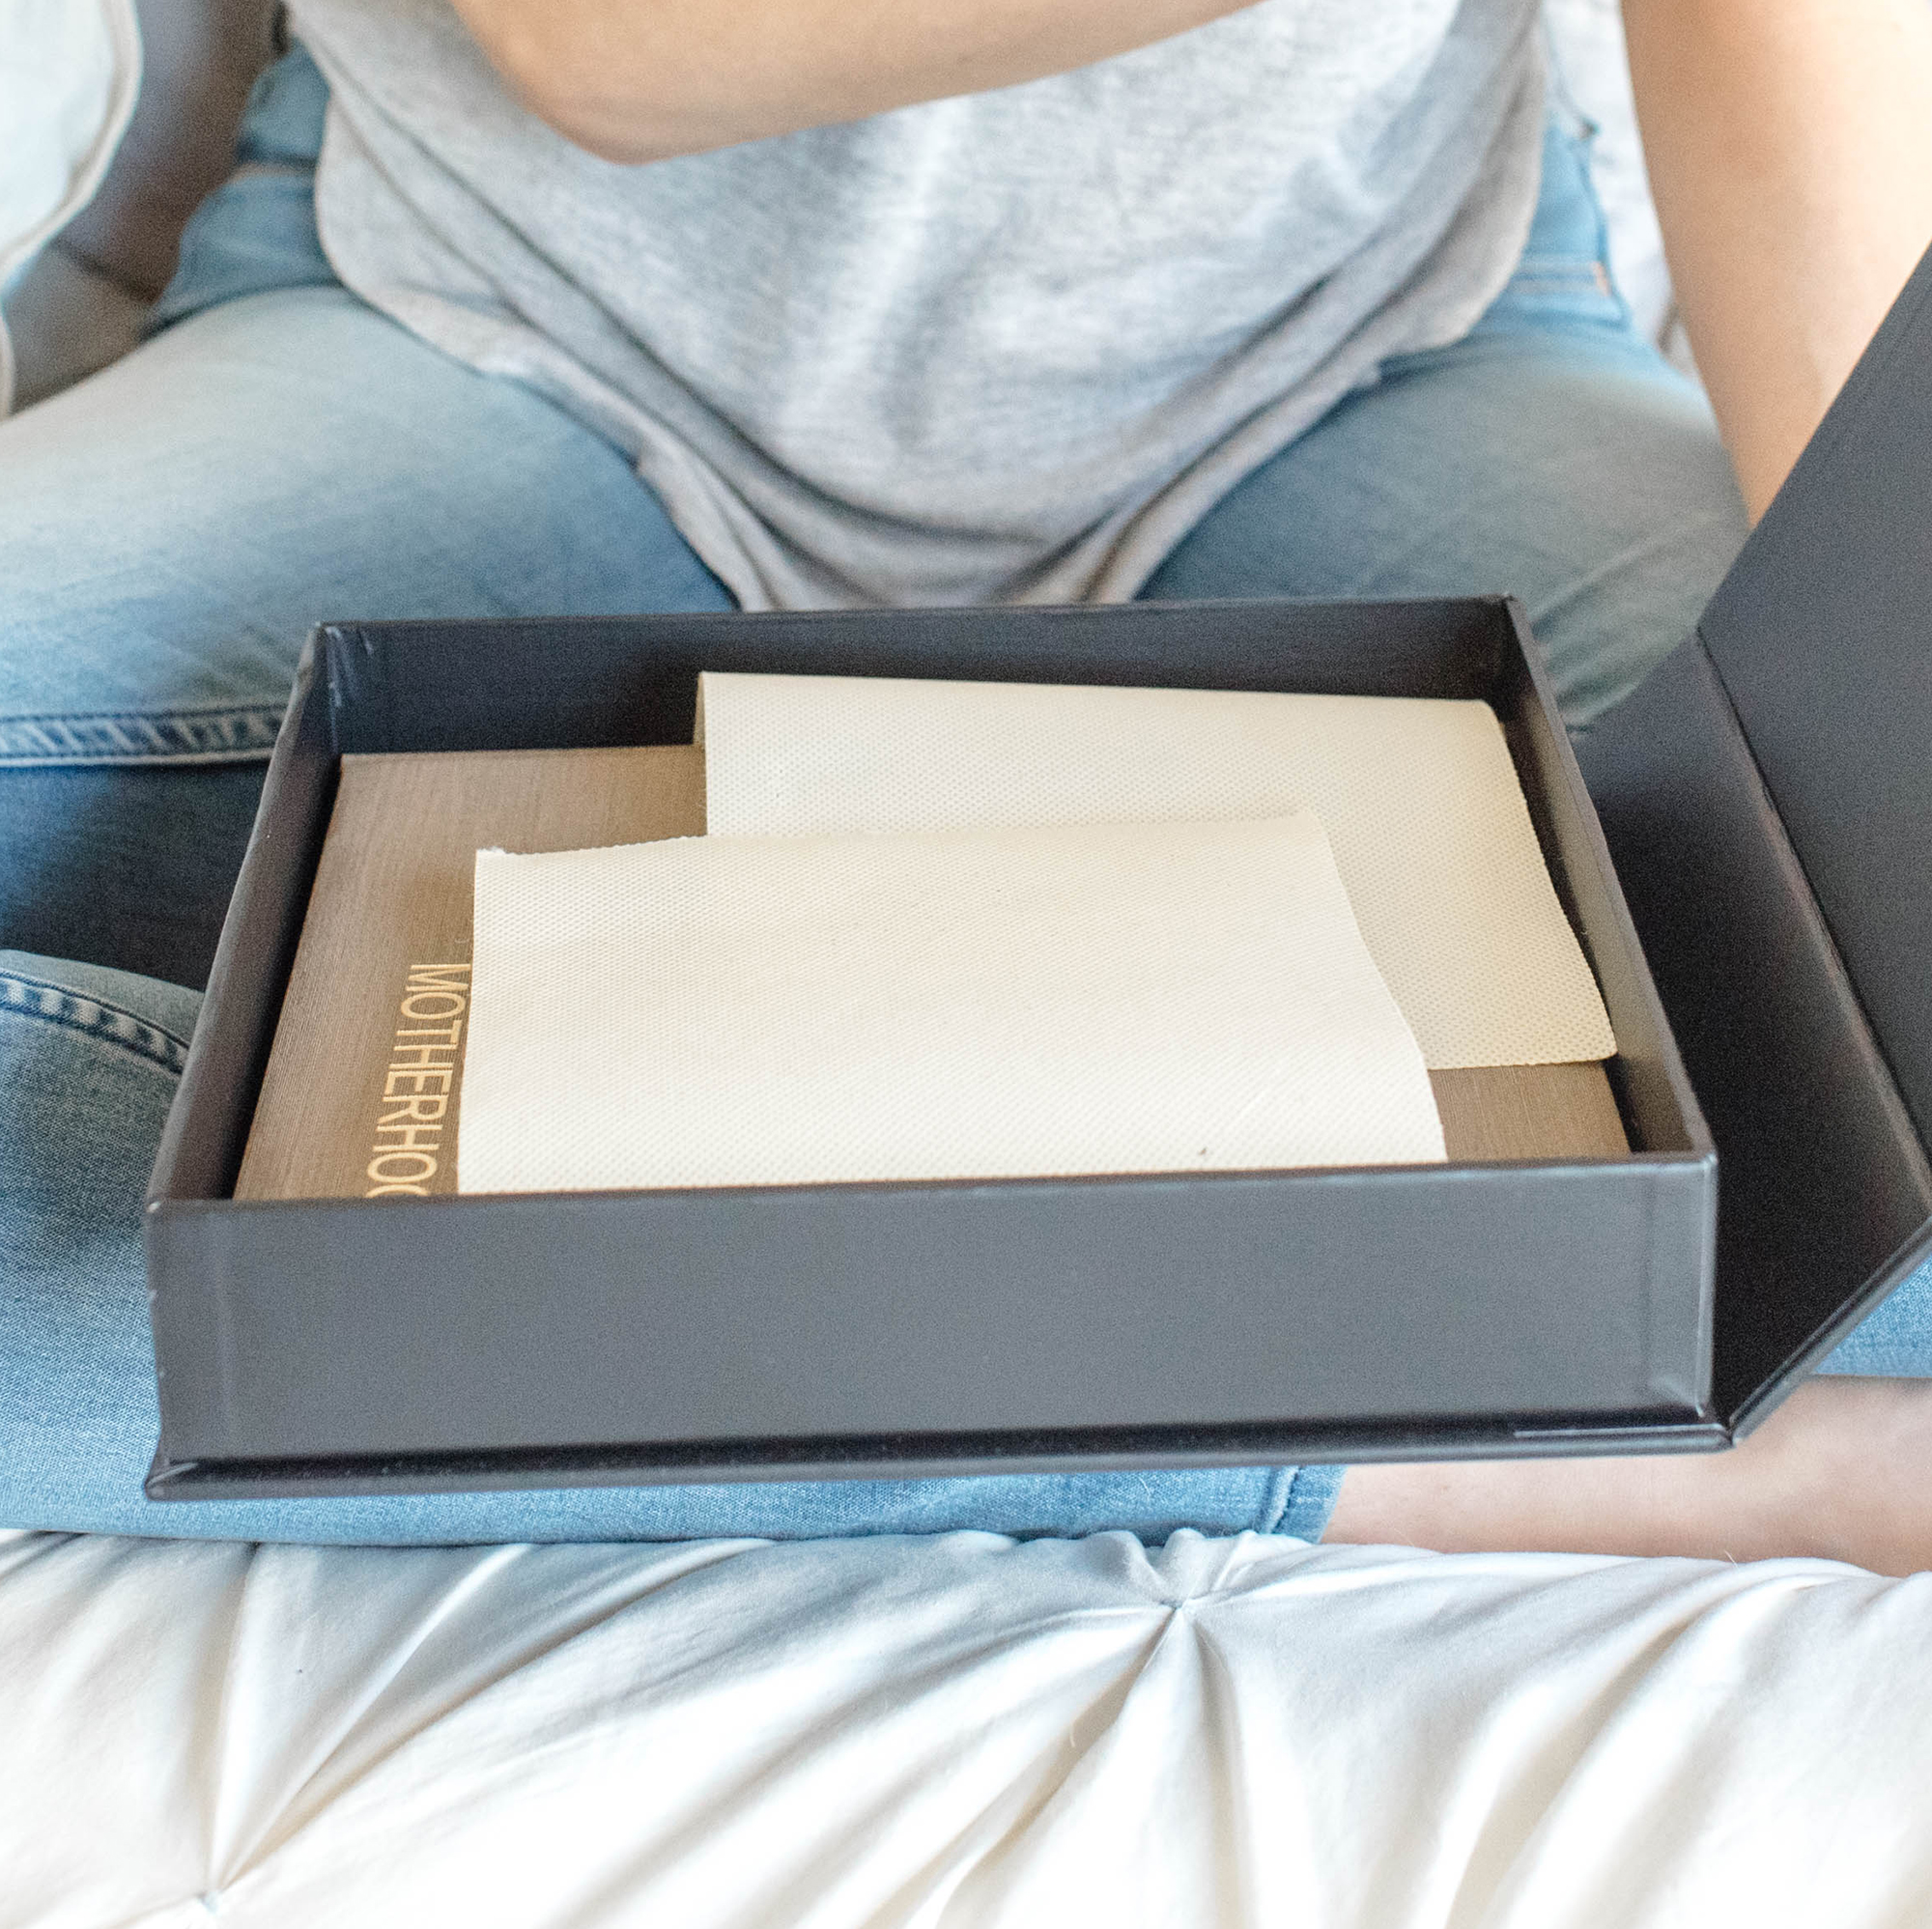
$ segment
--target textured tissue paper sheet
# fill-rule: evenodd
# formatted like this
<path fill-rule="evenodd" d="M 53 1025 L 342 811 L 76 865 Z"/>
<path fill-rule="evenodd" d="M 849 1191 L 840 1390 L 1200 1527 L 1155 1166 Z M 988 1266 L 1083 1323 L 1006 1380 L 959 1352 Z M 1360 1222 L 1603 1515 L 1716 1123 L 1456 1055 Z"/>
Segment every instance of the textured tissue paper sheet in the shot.
<path fill-rule="evenodd" d="M 459 1150 L 459 1189 L 468 1193 L 1416 1163 L 1444 1159 L 1441 1131 L 1421 1053 L 1365 948 L 1320 821 L 1305 810 L 1262 820 L 788 837 L 714 836 L 558 854 L 477 853 L 473 993 Z"/>
<path fill-rule="evenodd" d="M 1617 1049 L 1597 985 L 1552 888 L 1498 721 L 1483 701 L 826 677 L 708 673 L 700 679 L 699 732 L 705 749 L 708 826 L 713 835 L 805 835 L 1106 821 L 1260 818 L 1307 808 L 1324 826 L 1365 943 L 1433 1069 L 1603 1060 Z"/>

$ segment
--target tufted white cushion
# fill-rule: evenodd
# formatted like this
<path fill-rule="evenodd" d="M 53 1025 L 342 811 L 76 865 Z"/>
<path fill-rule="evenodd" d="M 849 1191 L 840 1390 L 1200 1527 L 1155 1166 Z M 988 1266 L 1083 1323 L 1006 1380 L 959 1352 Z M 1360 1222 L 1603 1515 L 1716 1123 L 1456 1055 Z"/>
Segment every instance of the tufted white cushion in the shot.
<path fill-rule="evenodd" d="M 1932 1575 L 1895 1582 L 1822 1561 L 1730 1564 L 1549 1556 L 1448 1556 L 1182 1534 L 1153 1554 L 1123 1535 L 1028 1544 L 966 1534 L 815 1544 L 412 1550 L 269 1547 L 21 1536 L 0 1546 L 0 1924 L 48 1929 L 363 1929 L 993 1925 L 1264 1925 L 1271 1929 L 1900 1928 L 1932 1920 Z"/>

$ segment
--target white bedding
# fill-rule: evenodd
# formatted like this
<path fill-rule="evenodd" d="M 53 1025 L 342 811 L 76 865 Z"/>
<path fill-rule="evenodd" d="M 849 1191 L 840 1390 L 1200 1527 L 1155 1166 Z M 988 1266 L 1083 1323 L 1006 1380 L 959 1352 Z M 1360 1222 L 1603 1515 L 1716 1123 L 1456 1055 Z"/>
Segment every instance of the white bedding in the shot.
<path fill-rule="evenodd" d="M 1027 1544 L 957 1535 L 820 1544 L 412 1550 L 304 1549 L 23 1536 L 0 1543 L 0 1923 L 48 1929 L 187 1929 L 193 1925 L 610 1929 L 610 1925 L 1345 1925 L 1357 1929 L 1562 1929 L 1633 1924 L 1875 1929 L 1932 1923 L 1932 1576 L 1892 1582 L 1823 1561 L 1725 1565 L 1546 1556 L 1452 1557 L 1183 1535 L 1151 1555 L 1124 1536 Z"/>

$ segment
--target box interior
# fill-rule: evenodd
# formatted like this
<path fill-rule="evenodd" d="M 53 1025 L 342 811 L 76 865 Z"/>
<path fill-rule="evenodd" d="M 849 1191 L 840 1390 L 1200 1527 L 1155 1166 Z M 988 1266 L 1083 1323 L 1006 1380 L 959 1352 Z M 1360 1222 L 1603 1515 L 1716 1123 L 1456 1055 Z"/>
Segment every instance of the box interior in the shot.
<path fill-rule="evenodd" d="M 386 1183 L 410 1182 L 428 1196 L 454 1192 L 471 928 L 470 860 L 478 847 L 554 851 L 703 833 L 703 753 L 688 747 L 558 751 L 394 752 L 345 756 L 302 933 L 234 1196 L 238 1199 L 358 1198 Z M 1604 1066 L 1595 1063 L 1458 1068 L 1431 1073 L 1451 1162 L 1623 1157 L 1630 1149 Z M 379 1120 L 415 1121 L 379 1144 Z M 416 1069 L 390 1071 L 396 1046 Z"/>
<path fill-rule="evenodd" d="M 493 624 L 494 672 L 484 684 L 462 674 L 465 625 L 343 626 L 322 632 L 316 673 L 327 702 L 300 706 L 301 755 L 291 758 L 277 810 L 287 835 L 306 846 L 279 902 L 260 906 L 259 925 L 278 969 L 250 979 L 287 983 L 344 757 L 433 752 L 524 751 L 689 745 L 699 669 L 764 668 L 837 674 L 916 674 L 942 664 L 948 676 L 1485 698 L 1501 718 L 1556 888 L 1602 985 L 1621 1050 L 1607 1067 L 1629 1145 L 1640 1151 L 1695 1151 L 1702 1142 L 1696 1110 L 1633 945 L 1603 939 L 1629 929 L 1595 827 L 1561 767 L 1568 754 L 1546 723 L 1510 605 L 1500 598 L 1382 605 L 1151 605 L 1124 610 L 946 611 Z M 237 1141 L 230 1123 L 218 1161 L 200 1161 L 185 1196 L 225 1197 L 240 1174 L 246 1128 Z M 251 1096 L 268 1065 L 267 1041 L 257 1035 Z M 1557 1141 L 1549 1155 L 1576 1156 L 1583 1145 Z"/>

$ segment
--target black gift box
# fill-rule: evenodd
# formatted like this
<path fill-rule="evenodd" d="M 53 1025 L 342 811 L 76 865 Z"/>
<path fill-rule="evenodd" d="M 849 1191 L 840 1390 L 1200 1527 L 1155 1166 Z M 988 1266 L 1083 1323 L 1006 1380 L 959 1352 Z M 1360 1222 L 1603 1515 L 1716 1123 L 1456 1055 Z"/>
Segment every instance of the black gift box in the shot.
<path fill-rule="evenodd" d="M 1391 605 L 1255 604 L 327 628 L 301 671 L 157 1174 L 148 1225 L 165 1444 L 155 1492 L 327 1491 L 386 1486 L 1301 1459 L 1429 1444 L 1492 1452 L 1529 1439 L 1700 1422 L 1707 1391 L 1714 1163 L 1577 774 L 1515 607 L 1497 599 Z M 1613 1076 L 1634 1155 L 1624 1159 L 1340 1171 L 468 1198 L 238 1201 L 231 1194 L 343 753 L 689 742 L 699 667 L 915 675 L 939 662 L 951 676 L 1489 697 L 1504 723 L 1559 891 L 1585 942 L 1622 1048 Z"/>
<path fill-rule="evenodd" d="M 1931 268 L 1922 268 L 1690 639 L 1581 746 L 1601 830 L 1517 609 L 1504 599 L 326 626 L 305 657 L 152 1186 L 146 1221 L 163 1433 L 148 1490 L 157 1498 L 633 1482 L 1660 1450 L 1719 1447 L 1750 1425 L 1927 1250 L 1932 1107 L 1932 886 L 1920 845 L 1932 819 L 1932 646 L 1918 586 L 1932 581 L 1932 487 Z M 1631 1157 L 1371 1170 L 435 1199 L 239 1201 L 231 1197 L 345 752 L 687 743 L 701 667 L 1488 697 L 1502 719 L 1553 879 L 1600 980 L 1621 1048 L 1610 1068 Z"/>

